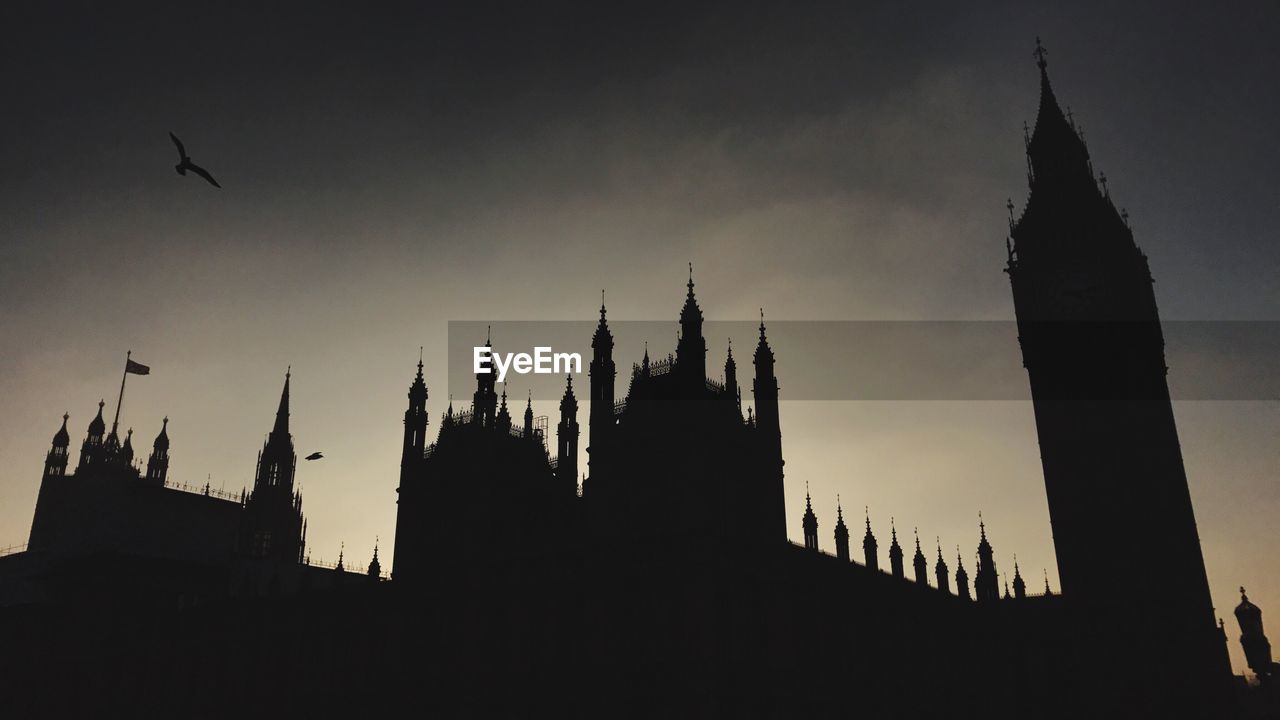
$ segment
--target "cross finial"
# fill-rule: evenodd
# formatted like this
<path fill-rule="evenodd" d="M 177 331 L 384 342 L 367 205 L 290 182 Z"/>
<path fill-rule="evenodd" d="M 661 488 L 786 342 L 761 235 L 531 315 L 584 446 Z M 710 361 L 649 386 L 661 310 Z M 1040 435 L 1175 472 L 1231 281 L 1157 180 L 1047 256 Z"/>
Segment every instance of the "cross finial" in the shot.
<path fill-rule="evenodd" d="M 486 336 L 486 344 L 491 344 L 491 324 L 487 325 Z"/>
<path fill-rule="evenodd" d="M 1040 37 L 1036 36 L 1036 48 L 1033 54 L 1037 59 L 1037 66 L 1043 71 L 1048 66 L 1045 58 L 1047 51 L 1042 45 Z"/>

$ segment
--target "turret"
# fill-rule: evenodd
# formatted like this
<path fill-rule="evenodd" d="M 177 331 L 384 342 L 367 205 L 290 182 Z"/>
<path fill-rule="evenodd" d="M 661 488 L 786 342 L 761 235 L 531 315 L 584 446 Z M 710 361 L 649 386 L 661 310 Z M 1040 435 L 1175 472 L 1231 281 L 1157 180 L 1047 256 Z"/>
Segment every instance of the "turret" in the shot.
<path fill-rule="evenodd" d="M 818 551 L 818 541 L 817 536 L 818 524 L 816 516 L 812 508 L 810 496 L 806 487 L 806 509 L 802 517 L 802 523 L 804 543 L 805 548 L 814 551 Z"/>
<path fill-rule="evenodd" d="M 67 424 L 69 417 L 69 413 L 64 413 L 61 427 L 53 437 L 50 449 L 46 457 L 44 472 L 44 477 L 61 477 L 65 475 L 68 462 L 70 437 L 67 428 Z"/>
<path fill-rule="evenodd" d="M 732 354 L 732 342 L 730 338 L 728 346 L 727 355 L 724 368 L 725 386 L 725 394 L 728 400 L 733 403 L 741 416 L 741 391 L 738 384 L 736 370 L 736 363 Z"/>
<path fill-rule="evenodd" d="M 401 476 L 402 484 L 408 475 L 412 475 L 424 457 L 426 442 L 426 432 L 428 424 L 427 402 L 428 398 L 428 389 L 425 383 L 421 350 L 416 374 L 408 391 L 408 406 L 404 415 L 404 431 L 402 447 Z"/>
<path fill-rule="evenodd" d="M 1026 584 L 1020 574 L 1020 571 L 1015 554 L 1014 558 L 1015 564 L 1015 574 L 1013 580 L 1013 590 L 1015 598 L 1021 599 L 1026 597 Z"/>
<path fill-rule="evenodd" d="M 905 577 L 904 566 L 904 554 L 896 537 L 896 524 L 895 519 L 891 516 L 891 544 L 888 551 L 890 562 L 891 575 L 896 578 L 902 579 Z"/>
<path fill-rule="evenodd" d="M 980 540 L 977 551 L 978 562 L 974 582 L 974 586 L 976 599 L 980 601 L 999 599 L 999 579 L 994 560 L 993 550 L 985 534 L 985 525 L 980 516 Z"/>
<path fill-rule="evenodd" d="M 938 589 L 945 593 L 950 593 L 950 580 L 948 568 L 941 553 L 939 538 L 937 548 L 937 560 L 935 566 L 935 575 Z"/>
<path fill-rule="evenodd" d="M 1264 633 L 1261 609 L 1248 599 L 1245 589 L 1240 587 L 1241 601 L 1234 611 L 1241 633 L 1240 640 L 1248 665 L 1263 682 L 1270 682 L 1274 675 L 1275 665 L 1272 661 L 1270 643 Z"/>
<path fill-rule="evenodd" d="M 534 419 L 531 401 L 531 389 L 527 397 L 527 401 L 523 419 L 522 437 L 530 440 L 534 438 Z"/>
<path fill-rule="evenodd" d="M 921 548 L 917 528 L 915 531 L 915 553 L 913 559 L 914 578 L 917 583 L 928 586 L 928 575 L 927 562 Z"/>
<path fill-rule="evenodd" d="M 703 316 L 694 295 L 692 275 L 692 264 L 690 263 L 686 298 L 680 314 L 680 322 L 681 330 L 676 353 L 676 365 L 675 369 L 686 384 L 686 388 L 691 391 L 702 391 L 706 377 L 706 343 L 702 334 Z"/>
<path fill-rule="evenodd" d="M 970 600 L 971 598 L 968 575 L 963 566 L 962 558 L 957 547 L 957 569 L 955 575 L 957 591 L 957 595 L 963 599 Z"/>
<path fill-rule="evenodd" d="M 367 569 L 367 575 L 371 580 L 376 581 L 381 580 L 381 566 L 379 558 L 379 550 L 377 540 L 375 540 L 375 546 L 373 550 L 373 555 Z"/>
<path fill-rule="evenodd" d="M 83 468 L 90 465 L 101 463 L 105 458 L 105 423 L 103 416 L 104 401 L 100 400 L 97 414 L 89 424 L 84 442 L 82 444 L 78 467 Z"/>
<path fill-rule="evenodd" d="M 578 405 L 573 389 L 572 376 L 567 374 L 565 391 L 560 402 L 560 418 L 557 428 L 557 459 L 556 474 L 562 486 L 576 495 L 578 479 L 578 446 L 580 431 L 577 419 Z"/>
<path fill-rule="evenodd" d="M 167 435 L 167 426 L 168 420 L 167 415 L 163 420 L 162 428 L 153 443 L 153 449 L 147 463 L 146 482 L 152 485 L 163 486 L 167 478 L 167 471 L 169 464 L 169 439 Z"/>
<path fill-rule="evenodd" d="M 482 362 L 480 371 L 476 372 L 477 388 L 473 396 L 473 422 L 485 427 L 493 428 L 496 418 L 497 396 L 495 390 L 497 375 L 492 357 L 491 333 L 487 333 L 485 348 L 489 348 L 489 356 Z"/>
<path fill-rule="evenodd" d="M 121 447 L 119 455 L 120 464 L 127 466 L 131 466 L 134 456 L 134 452 L 131 441 L 133 431 L 130 427 L 126 432 L 126 437 Z"/>
<path fill-rule="evenodd" d="M 844 562 L 850 562 L 849 531 L 843 520 L 842 509 L 838 495 L 837 502 L 837 521 L 834 534 L 837 553 L 837 557 Z"/>
<path fill-rule="evenodd" d="M 494 427 L 499 433 L 506 434 L 510 433 L 512 424 L 511 417 L 507 405 L 507 394 L 504 382 L 504 388 L 501 394 L 500 405 L 494 421 Z"/>
<path fill-rule="evenodd" d="M 866 567 L 873 571 L 878 570 L 878 562 L 877 543 L 871 529 L 869 518 L 869 508 L 866 508 L 865 523 L 865 532 L 863 541 L 864 559 Z"/>
<path fill-rule="evenodd" d="M 762 309 L 758 343 L 754 355 L 755 377 L 753 381 L 753 391 L 755 402 L 754 426 L 758 437 L 761 459 L 768 471 L 766 482 L 770 484 L 762 498 L 765 505 L 761 510 L 761 526 L 765 529 L 764 538 L 776 537 L 780 540 L 785 537 L 785 501 L 783 487 L 784 478 L 778 400 L 779 396 L 777 379 L 774 372 L 775 358 L 766 336 Z"/>
<path fill-rule="evenodd" d="M 592 339 L 593 355 L 589 370 L 590 376 L 589 444 L 588 451 L 591 474 L 599 474 L 605 462 L 609 437 L 614 422 L 615 386 L 616 370 L 612 355 L 614 342 L 606 320 L 606 310 L 603 289 L 599 322 Z M 590 483 L 584 483 L 584 496 L 590 497 Z"/>

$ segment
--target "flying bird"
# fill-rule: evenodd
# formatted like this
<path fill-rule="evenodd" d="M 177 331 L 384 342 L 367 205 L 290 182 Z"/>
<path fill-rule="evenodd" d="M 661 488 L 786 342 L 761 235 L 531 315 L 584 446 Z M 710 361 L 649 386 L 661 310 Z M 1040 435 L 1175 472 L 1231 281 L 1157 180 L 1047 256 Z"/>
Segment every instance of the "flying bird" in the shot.
<path fill-rule="evenodd" d="M 219 184 L 208 171 L 203 168 L 192 163 L 190 158 L 187 154 L 183 143 L 170 131 L 170 136 L 180 155 L 180 163 L 174 167 L 178 174 L 185 176 L 187 171 L 189 170 L 202 177 L 215 187 L 222 188 Z"/>
<path fill-rule="evenodd" d="M 303 459 L 310 461 L 321 459 L 324 457 L 322 452 L 314 452 Z"/>

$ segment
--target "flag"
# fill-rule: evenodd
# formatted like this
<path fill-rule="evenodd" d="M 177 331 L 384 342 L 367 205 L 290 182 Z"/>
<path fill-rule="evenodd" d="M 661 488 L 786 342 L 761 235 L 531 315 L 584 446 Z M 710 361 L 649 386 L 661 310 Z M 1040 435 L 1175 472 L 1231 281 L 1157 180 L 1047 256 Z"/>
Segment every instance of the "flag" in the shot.
<path fill-rule="evenodd" d="M 125 372 L 128 373 L 140 375 L 147 375 L 151 372 L 149 366 L 144 365 L 128 359 L 127 362 Z"/>

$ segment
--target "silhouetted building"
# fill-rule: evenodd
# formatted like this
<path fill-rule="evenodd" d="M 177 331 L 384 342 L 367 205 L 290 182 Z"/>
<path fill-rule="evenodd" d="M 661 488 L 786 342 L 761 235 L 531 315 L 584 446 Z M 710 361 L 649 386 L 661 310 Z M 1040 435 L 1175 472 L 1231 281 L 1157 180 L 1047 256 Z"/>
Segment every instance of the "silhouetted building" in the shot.
<path fill-rule="evenodd" d="M 1101 650 L 1095 670 L 1114 696 L 1150 712 L 1210 714 L 1225 703 L 1230 667 L 1218 636 L 1167 384 L 1163 337 L 1147 258 L 1136 243 L 1123 213 L 1097 178 L 1085 143 L 1054 97 L 1042 49 L 1037 49 L 1041 94 L 1035 129 L 1026 139 L 1030 193 L 1023 215 L 1011 221 L 1008 263 L 1024 363 L 1029 376 L 1062 591 L 1076 605 L 1099 620 L 1088 628 Z M 979 599 L 991 597 L 993 578 L 980 559 L 977 580 Z M 1135 675 L 1134 668 L 1150 666 L 1149 658 L 1160 658 L 1157 669 Z"/>
<path fill-rule="evenodd" d="M 1011 230 L 1008 264 L 1040 442 L 1063 592 L 1028 595 L 1018 566 L 1002 598 L 995 554 L 981 517 L 972 590 L 958 545 L 953 594 L 938 540 L 934 588 L 917 534 L 910 582 L 892 520 L 888 572 L 882 572 L 867 509 L 862 564 L 850 561 L 849 534 L 838 497 L 834 557 L 819 550 L 817 514 L 806 488 L 802 547 L 787 541 L 778 381 L 762 313 L 746 418 L 731 346 L 726 353 L 723 384 L 706 377 L 707 345 L 690 267 L 674 354 L 633 364 L 621 399 L 603 296 L 590 365 L 587 470 L 579 492 L 577 398 L 567 377 L 552 458 L 547 419 L 534 416 L 530 398 L 518 426 L 493 372 L 477 372 L 470 408 L 456 412 L 450 398 L 432 444 L 421 355 L 404 414 L 393 579 L 381 583 L 377 542 L 367 576 L 348 570 L 343 549 L 334 568 L 306 564 L 306 529 L 289 420 L 289 373 L 249 493 L 184 492 L 171 486 L 167 421 L 154 444 L 145 475 L 134 465 L 131 435 L 107 429 L 100 404 L 70 476 L 66 415 L 46 458 L 28 552 L 0 558 L 0 630 L 11 648 L 0 659 L 0 676 L 20 691 L 0 693 L 15 715 L 288 716 L 350 712 L 372 715 L 409 705 L 430 716 L 492 716 L 1037 717 L 1230 717 L 1223 633 L 1215 626 L 1165 379 L 1161 333 L 1146 259 L 1105 191 L 1097 187 L 1084 143 L 1055 101 L 1040 54 L 1041 100 L 1035 132 L 1026 138 L 1032 199 Z M 1251 666 L 1272 668 L 1259 610 L 1245 599 L 1236 611 Z M 202 611 L 212 596 L 226 601 L 217 614 Z"/>
<path fill-rule="evenodd" d="M 141 605 L 198 604 L 229 595 L 283 592 L 306 586 L 327 587 L 330 579 L 314 585 L 308 577 L 314 569 L 303 563 L 305 536 L 300 494 L 293 489 L 295 458 L 288 428 L 289 380 L 287 375 L 274 426 L 259 457 L 253 492 L 230 493 L 204 486 L 179 485 L 168 478 L 170 459 L 169 419 L 165 417 L 143 470 L 134 459 L 131 429 L 120 443 L 115 422 L 109 434 L 103 417 L 104 401 L 89 424 L 75 471 L 68 475 L 70 437 L 65 414 L 47 455 L 26 552 L 4 559 L 15 569 L 0 597 L 0 605 L 33 602 L 122 602 L 126 597 Z"/>

